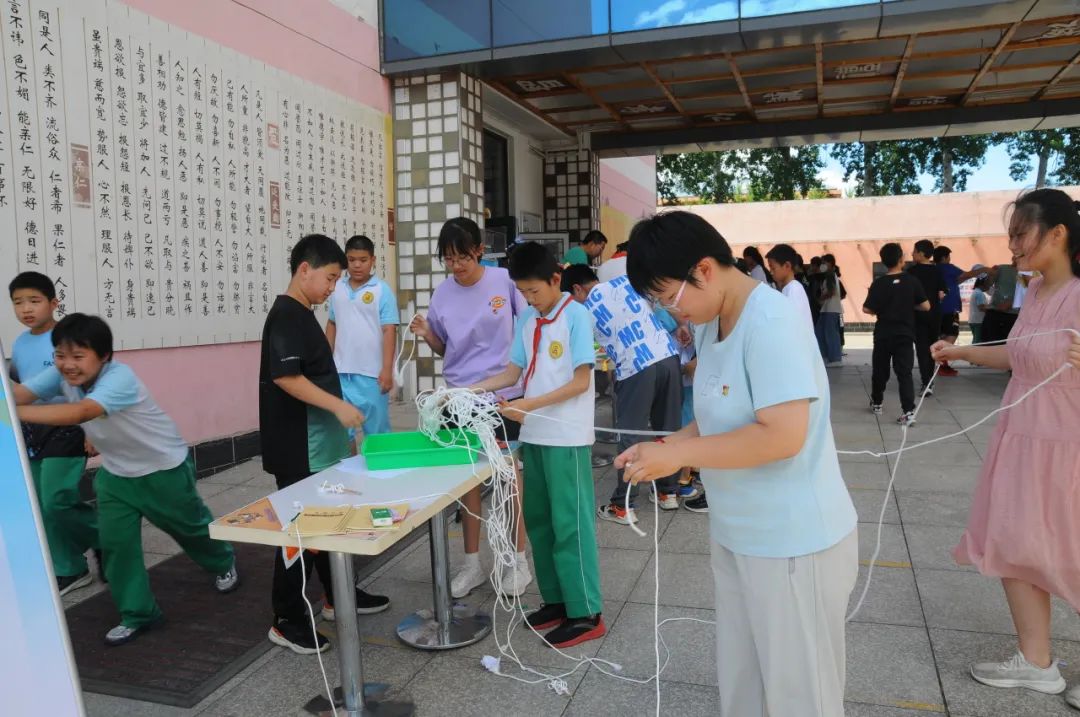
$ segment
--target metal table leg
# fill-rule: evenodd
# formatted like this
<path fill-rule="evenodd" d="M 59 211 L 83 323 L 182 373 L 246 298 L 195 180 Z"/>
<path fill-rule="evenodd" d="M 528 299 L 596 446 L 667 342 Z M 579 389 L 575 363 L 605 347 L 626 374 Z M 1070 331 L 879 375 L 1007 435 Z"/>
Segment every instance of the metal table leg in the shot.
<path fill-rule="evenodd" d="M 355 600 L 355 581 L 351 554 L 329 552 L 336 614 L 337 638 L 336 648 L 341 678 L 340 694 L 335 689 L 335 706 L 339 707 L 340 713 L 349 717 L 411 717 L 416 709 L 411 702 L 382 702 L 367 698 L 363 681 L 361 651 Z M 325 697 L 319 697 L 309 703 L 307 709 L 317 714 L 328 714 L 332 712 Z"/>
<path fill-rule="evenodd" d="M 443 650 L 467 646 L 484 638 L 492 629 L 491 616 L 480 612 L 465 604 L 453 604 L 451 599 L 449 567 L 449 552 L 445 511 L 438 511 L 429 522 L 431 561 L 432 566 L 434 613 L 430 610 L 420 610 L 408 616 L 398 625 L 397 634 L 400 640 L 416 648 L 430 650 Z"/>

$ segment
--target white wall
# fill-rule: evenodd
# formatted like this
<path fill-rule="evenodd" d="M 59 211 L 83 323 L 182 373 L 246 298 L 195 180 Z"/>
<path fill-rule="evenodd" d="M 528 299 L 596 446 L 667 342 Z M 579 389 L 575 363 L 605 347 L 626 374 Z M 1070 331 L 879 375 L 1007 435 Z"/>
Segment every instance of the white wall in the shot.
<path fill-rule="evenodd" d="M 508 138 L 508 160 L 511 179 L 511 211 L 520 224 L 522 212 L 528 212 L 543 215 L 543 160 L 530 149 L 530 143 L 539 148 L 540 142 L 531 138 L 500 117 L 486 110 L 483 117 L 485 127 Z"/>

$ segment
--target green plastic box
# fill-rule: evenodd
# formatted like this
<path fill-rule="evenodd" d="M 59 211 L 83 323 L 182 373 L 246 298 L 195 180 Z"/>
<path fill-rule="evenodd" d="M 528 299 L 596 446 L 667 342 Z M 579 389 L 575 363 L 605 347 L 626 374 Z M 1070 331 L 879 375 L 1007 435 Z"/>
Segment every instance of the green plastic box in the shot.
<path fill-rule="evenodd" d="M 448 447 L 443 447 L 419 431 L 378 434 L 365 437 L 361 451 L 370 470 L 380 470 L 470 464 L 480 458 L 481 447 L 479 439 L 475 433 L 449 429 L 438 432 L 440 440 L 455 443 Z"/>

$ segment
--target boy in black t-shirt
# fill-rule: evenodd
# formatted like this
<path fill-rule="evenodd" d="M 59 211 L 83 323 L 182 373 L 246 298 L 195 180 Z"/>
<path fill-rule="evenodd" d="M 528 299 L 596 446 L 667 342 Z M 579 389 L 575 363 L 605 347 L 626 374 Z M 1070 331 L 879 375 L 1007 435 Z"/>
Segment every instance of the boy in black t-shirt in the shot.
<path fill-rule="evenodd" d="M 353 406 L 344 401 L 330 345 L 311 308 L 328 300 L 347 262 L 343 250 L 333 239 L 313 233 L 299 240 L 290 255 L 291 280 L 286 294 L 278 296 L 267 316 L 262 336 L 259 388 L 260 433 L 264 470 L 274 475 L 279 490 L 332 466 L 349 455 L 348 429 L 360 427 L 365 417 Z M 312 631 L 302 593 L 303 576 L 299 562 L 286 569 L 280 550 L 276 552 L 272 595 L 274 622 L 268 636 L 271 641 L 301 654 L 321 652 L 330 646 L 325 637 Z M 335 619 L 328 554 L 321 552 L 308 555 L 303 562 L 308 575 L 314 565 L 327 596 L 321 615 L 328 620 Z M 384 610 L 390 605 L 386 597 L 370 595 L 357 588 L 357 612 L 372 613 Z"/>
<path fill-rule="evenodd" d="M 912 257 L 915 263 L 907 270 L 911 275 L 918 279 L 930 304 L 929 310 L 915 317 L 915 344 L 923 391 L 929 395 L 933 393 L 931 383 L 934 373 L 935 363 L 930 353 L 930 346 L 938 340 L 941 326 L 941 314 L 940 305 L 947 292 L 947 287 L 939 269 L 932 261 L 935 245 L 929 240 L 919 240 L 914 246 Z"/>
<path fill-rule="evenodd" d="M 913 345 L 916 335 L 916 312 L 924 313 L 931 309 L 922 285 L 915 277 L 903 272 L 903 248 L 897 243 L 888 243 L 881 248 L 879 255 L 888 272 L 874 281 L 869 290 L 862 311 L 876 316 L 872 362 L 871 410 L 877 415 L 881 414 L 885 387 L 888 383 L 890 363 L 898 379 L 902 413 L 897 422 L 901 425 L 909 426 L 914 424 L 915 399 L 912 373 L 913 369 Z"/>

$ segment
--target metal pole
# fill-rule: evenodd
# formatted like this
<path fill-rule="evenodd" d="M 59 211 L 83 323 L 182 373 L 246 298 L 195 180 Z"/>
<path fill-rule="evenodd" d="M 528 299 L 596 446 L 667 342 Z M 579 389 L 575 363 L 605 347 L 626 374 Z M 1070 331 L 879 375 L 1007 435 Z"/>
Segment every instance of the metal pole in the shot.
<path fill-rule="evenodd" d="M 334 597 L 338 643 L 337 648 L 340 672 L 340 679 L 345 712 L 348 717 L 360 717 L 364 711 L 363 684 L 360 644 L 355 597 L 355 585 L 352 556 L 346 553 L 330 552 L 331 571 Z"/>
<path fill-rule="evenodd" d="M 450 629 L 453 618 L 449 569 L 449 554 L 447 522 L 444 510 L 440 510 L 429 520 L 430 544 L 430 552 L 433 582 L 433 601 L 436 621 L 439 627 L 439 641 L 443 644 L 450 644 Z"/>

